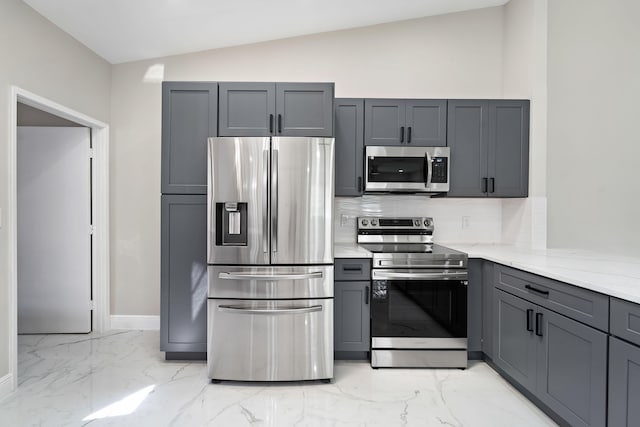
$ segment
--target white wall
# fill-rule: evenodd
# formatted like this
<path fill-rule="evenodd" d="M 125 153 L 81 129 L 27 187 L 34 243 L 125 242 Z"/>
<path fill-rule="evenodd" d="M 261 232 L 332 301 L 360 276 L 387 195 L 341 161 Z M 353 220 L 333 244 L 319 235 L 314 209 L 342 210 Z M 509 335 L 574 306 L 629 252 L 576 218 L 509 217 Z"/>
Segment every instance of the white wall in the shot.
<path fill-rule="evenodd" d="M 356 29 L 320 34 L 277 41 L 117 65 L 113 66 L 112 107 L 111 208 L 112 314 L 154 315 L 159 313 L 160 267 L 160 192 L 161 86 L 158 79 L 145 82 L 144 77 L 150 67 L 157 63 L 164 67 L 164 80 L 263 81 L 334 81 L 337 97 L 490 98 L 502 97 L 502 26 L 503 8 L 499 7 Z"/>
<path fill-rule="evenodd" d="M 636 0 L 554 0 L 549 2 L 548 109 L 548 203 L 549 247 L 574 247 L 640 256 L 640 233 L 638 223 L 640 216 L 640 180 L 638 176 L 640 153 L 640 135 L 638 131 L 640 90 L 640 3 Z"/>
<path fill-rule="evenodd" d="M 8 325 L 10 309 L 8 299 L 8 265 L 9 231 L 6 225 L 9 210 L 8 151 L 9 120 L 10 86 L 16 85 L 22 88 L 105 122 L 109 122 L 110 74 L 111 68 L 109 64 L 35 12 L 20 0 L 1 0 L 0 5 L 0 157 L 0 206 L 2 212 L 2 226 L 0 230 L 0 379 L 9 372 L 7 350 L 9 346 Z"/>

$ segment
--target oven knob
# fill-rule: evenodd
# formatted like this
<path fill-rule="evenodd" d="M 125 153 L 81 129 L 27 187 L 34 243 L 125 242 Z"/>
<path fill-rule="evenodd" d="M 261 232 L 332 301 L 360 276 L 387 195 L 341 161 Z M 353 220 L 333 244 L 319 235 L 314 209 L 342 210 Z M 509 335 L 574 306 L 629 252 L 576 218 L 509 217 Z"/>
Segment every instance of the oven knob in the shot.
<path fill-rule="evenodd" d="M 426 219 L 424 221 L 424 225 L 427 226 L 431 225 L 430 224 L 430 220 Z"/>
<path fill-rule="evenodd" d="M 419 226 L 421 225 L 421 221 L 416 219 L 415 221 L 414 219 L 414 224 L 415 226 Z"/>
<path fill-rule="evenodd" d="M 367 219 L 363 219 L 362 218 L 361 223 L 363 226 L 367 226 L 368 225 L 368 221 Z"/>
<path fill-rule="evenodd" d="M 371 225 L 374 226 L 378 225 L 377 224 L 377 220 L 376 219 L 372 219 L 371 221 Z"/>

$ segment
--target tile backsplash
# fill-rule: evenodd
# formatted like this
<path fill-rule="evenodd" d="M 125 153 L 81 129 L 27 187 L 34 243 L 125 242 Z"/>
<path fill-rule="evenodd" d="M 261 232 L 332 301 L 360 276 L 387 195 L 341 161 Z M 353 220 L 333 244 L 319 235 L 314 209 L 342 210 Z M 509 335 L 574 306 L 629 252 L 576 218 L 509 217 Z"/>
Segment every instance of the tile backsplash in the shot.
<path fill-rule="evenodd" d="M 422 195 L 366 195 L 361 197 L 336 197 L 334 208 L 335 217 L 334 221 L 335 243 L 353 243 L 356 239 L 356 217 L 361 216 L 384 216 L 405 217 L 418 216 L 433 217 L 435 226 L 434 235 L 434 242 L 466 243 L 501 243 L 502 233 L 502 199 L 465 199 L 443 198 L 429 198 Z"/>

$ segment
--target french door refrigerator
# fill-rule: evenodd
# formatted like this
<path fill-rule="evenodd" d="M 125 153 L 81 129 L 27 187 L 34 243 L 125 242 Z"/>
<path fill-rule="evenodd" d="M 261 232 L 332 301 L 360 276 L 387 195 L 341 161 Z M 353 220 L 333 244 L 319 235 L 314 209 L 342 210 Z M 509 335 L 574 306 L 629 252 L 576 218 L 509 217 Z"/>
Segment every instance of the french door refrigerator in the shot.
<path fill-rule="evenodd" d="M 275 137 L 271 138 L 241 137 L 221 137 L 208 139 L 208 335 L 207 348 L 208 376 L 213 380 L 274 381 L 331 379 L 333 375 L 333 222 L 334 172 L 334 140 L 330 138 Z"/>

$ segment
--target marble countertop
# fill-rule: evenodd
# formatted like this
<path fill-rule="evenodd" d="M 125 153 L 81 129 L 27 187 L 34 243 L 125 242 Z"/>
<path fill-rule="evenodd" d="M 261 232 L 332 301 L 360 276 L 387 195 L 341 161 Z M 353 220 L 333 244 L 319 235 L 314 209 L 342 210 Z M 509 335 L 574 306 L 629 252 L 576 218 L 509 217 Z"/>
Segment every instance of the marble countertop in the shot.
<path fill-rule="evenodd" d="M 533 249 L 517 247 L 512 245 L 464 244 L 437 242 L 440 244 L 467 253 L 470 258 L 480 258 L 571 284 L 640 304 L 640 258 L 629 257 L 576 249 Z M 361 248 L 357 244 L 337 243 L 334 247 L 335 258 L 364 258 L 371 257 L 371 253 Z"/>

